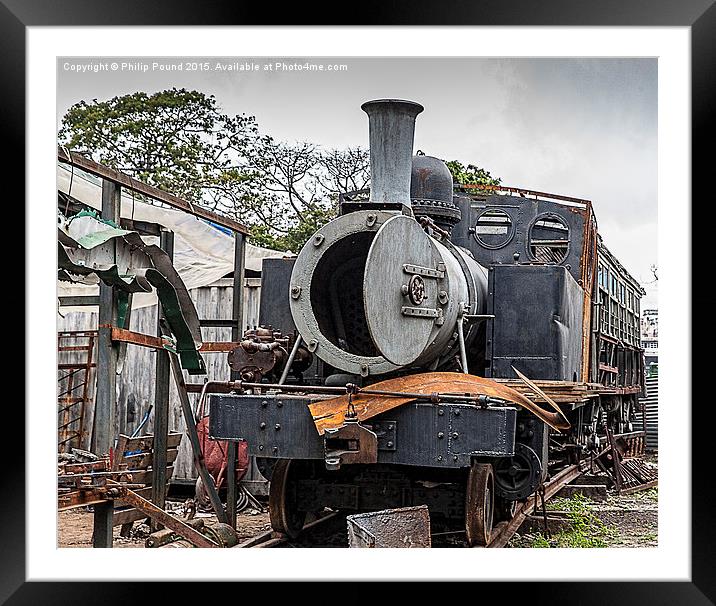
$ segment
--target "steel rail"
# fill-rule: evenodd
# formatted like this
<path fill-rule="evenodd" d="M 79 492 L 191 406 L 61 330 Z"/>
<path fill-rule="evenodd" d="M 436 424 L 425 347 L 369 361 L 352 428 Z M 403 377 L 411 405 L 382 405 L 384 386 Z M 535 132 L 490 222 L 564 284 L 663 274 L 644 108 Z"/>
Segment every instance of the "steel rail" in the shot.
<path fill-rule="evenodd" d="M 250 538 L 232 548 L 270 548 L 290 542 L 289 536 L 270 530 Z M 328 514 L 310 522 L 304 526 L 301 532 L 308 531 L 337 516 L 340 512 L 333 512 Z"/>
<path fill-rule="evenodd" d="M 485 547 L 490 548 L 500 548 L 505 547 L 511 538 L 518 530 L 529 514 L 529 511 L 534 508 L 538 497 L 536 492 L 520 505 L 512 518 L 509 522 L 500 524 L 496 527 L 497 533 L 492 536 L 490 543 Z M 543 497 L 545 502 L 551 498 L 556 494 L 565 486 L 584 472 L 580 464 L 576 464 L 567 467 L 559 472 L 548 482 L 544 486 L 544 495 Z"/>

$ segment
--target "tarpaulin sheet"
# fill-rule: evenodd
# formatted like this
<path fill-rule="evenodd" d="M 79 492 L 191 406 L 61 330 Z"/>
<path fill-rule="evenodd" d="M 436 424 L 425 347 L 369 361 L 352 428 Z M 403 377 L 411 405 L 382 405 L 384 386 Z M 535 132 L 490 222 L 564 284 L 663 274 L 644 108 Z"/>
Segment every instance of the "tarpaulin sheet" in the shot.
<path fill-rule="evenodd" d="M 174 265 L 188 290 L 208 285 L 234 271 L 234 238 L 222 228 L 179 210 L 149 204 L 136 197 L 129 191 L 123 189 L 121 200 L 121 217 L 159 224 L 174 232 Z M 57 170 L 58 191 L 68 194 L 73 198 L 96 209 L 101 211 L 101 179 L 64 163 L 58 163 Z M 262 258 L 283 258 L 294 254 L 262 248 L 246 243 L 245 267 L 249 270 L 261 271 Z M 93 276 L 87 279 L 85 284 L 80 284 L 58 281 L 58 296 L 73 296 L 98 294 L 97 278 Z M 152 293 L 138 293 L 133 296 L 132 307 L 139 308 L 156 304 L 156 295 Z M 92 312 L 95 307 L 60 307 L 61 312 L 76 311 Z M 142 237 L 147 243 L 158 244 L 158 237 Z"/>

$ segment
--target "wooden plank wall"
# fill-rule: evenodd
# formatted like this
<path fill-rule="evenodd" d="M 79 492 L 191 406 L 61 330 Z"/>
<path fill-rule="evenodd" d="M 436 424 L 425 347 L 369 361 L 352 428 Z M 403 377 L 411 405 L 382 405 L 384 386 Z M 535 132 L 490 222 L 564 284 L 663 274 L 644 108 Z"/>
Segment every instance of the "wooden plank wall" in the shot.
<path fill-rule="evenodd" d="M 116 424 L 119 432 L 130 436 L 141 422 L 149 407 L 154 401 L 154 383 L 155 351 L 146 348 L 128 345 L 123 368 L 117 381 L 118 389 Z M 230 319 L 232 311 L 232 279 L 224 278 L 208 286 L 189 291 L 201 319 Z M 260 278 L 249 278 L 245 281 L 244 296 L 244 327 L 257 325 L 260 293 Z M 57 331 L 93 330 L 97 328 L 97 313 L 69 312 L 63 317 L 58 316 Z M 196 478 L 188 439 L 181 441 L 172 480 L 192 482 Z M 130 330 L 155 335 L 157 306 L 133 309 L 130 324 Z M 230 380 L 229 367 L 226 361 L 227 353 L 204 353 L 209 380 Z M 172 381 L 171 392 L 169 430 L 184 433 L 185 429 L 177 392 Z M 228 328 L 201 328 L 204 341 L 231 341 L 231 330 Z M 153 413 L 143 430 L 141 434 L 153 434 Z M 185 372 L 185 380 L 192 382 L 203 382 L 204 376 L 191 377 Z M 92 424 L 92 410 L 86 414 L 88 427 Z M 189 394 L 193 404 L 198 396 Z M 94 403 L 94 388 L 91 396 Z"/>

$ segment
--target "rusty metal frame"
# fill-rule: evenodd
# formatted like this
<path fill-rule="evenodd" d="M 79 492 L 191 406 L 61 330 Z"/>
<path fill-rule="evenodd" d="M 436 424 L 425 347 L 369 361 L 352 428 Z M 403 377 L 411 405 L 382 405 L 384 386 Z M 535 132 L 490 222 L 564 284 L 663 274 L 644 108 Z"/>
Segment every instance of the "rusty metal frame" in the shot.
<path fill-rule="evenodd" d="M 203 547 L 216 548 L 220 546 L 218 545 L 193 527 L 187 524 L 178 518 L 168 513 L 150 501 L 140 496 L 133 491 L 124 487 L 113 487 L 110 485 L 108 492 L 109 495 L 130 505 L 141 511 L 151 518 L 156 522 L 178 534 L 198 547 Z M 116 494 L 112 493 L 116 490 Z"/>
<path fill-rule="evenodd" d="M 533 197 L 536 199 L 542 198 L 550 200 L 564 201 L 574 203 L 591 206 L 591 201 L 589 200 L 564 195 L 538 191 L 518 187 L 510 186 L 479 184 L 455 184 L 454 189 L 459 191 L 466 190 L 475 190 L 490 193 L 518 194 L 522 197 Z"/>
<path fill-rule="evenodd" d="M 172 342 L 167 338 L 150 335 L 116 327 L 111 327 L 111 336 L 113 341 L 135 345 L 155 349 L 165 349 L 172 346 Z M 213 341 L 209 342 L 203 342 L 198 351 L 205 353 L 227 353 L 238 347 L 241 343 L 230 341 L 226 342 L 220 341 Z"/>
<path fill-rule="evenodd" d="M 68 363 L 58 367 L 58 371 L 63 370 L 69 371 L 63 376 L 58 377 L 58 387 L 66 380 L 65 390 L 58 394 L 59 413 L 63 416 L 58 426 L 58 448 L 62 448 L 66 444 L 72 447 L 71 440 L 76 440 L 76 448 L 87 448 L 83 440 L 85 433 L 86 409 L 91 403 L 89 396 L 89 388 L 93 381 L 93 370 L 96 366 L 93 361 L 97 331 L 64 331 L 57 334 L 58 344 L 58 352 L 72 352 L 85 353 L 86 357 L 84 363 Z M 88 343 L 84 345 L 62 345 L 63 340 L 79 338 L 87 339 Z M 75 378 L 80 378 L 79 373 L 84 373 L 83 381 L 75 384 Z M 76 422 L 78 430 L 69 429 Z M 73 395 L 81 387 L 81 395 Z M 78 415 L 73 418 L 73 414 Z"/>

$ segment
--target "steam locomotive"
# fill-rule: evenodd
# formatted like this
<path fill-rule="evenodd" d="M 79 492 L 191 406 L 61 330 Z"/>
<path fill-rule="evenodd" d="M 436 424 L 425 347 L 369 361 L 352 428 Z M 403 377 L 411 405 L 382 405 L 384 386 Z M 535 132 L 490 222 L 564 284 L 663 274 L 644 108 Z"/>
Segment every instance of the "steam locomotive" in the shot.
<path fill-rule="evenodd" d="M 415 121 L 423 107 L 411 101 L 387 99 L 362 104 L 369 120 L 371 189 L 341 195 L 339 216 L 318 230 L 294 259 L 266 259 L 263 264 L 260 327 L 249 330 L 229 357 L 234 379 L 227 392 L 209 396 L 211 437 L 223 440 L 245 440 L 270 483 L 269 508 L 272 528 L 295 538 L 309 515 L 326 509 L 364 511 L 427 504 L 432 518 L 463 526 L 469 545 L 487 545 L 495 522 L 511 517 L 515 504 L 531 495 L 558 465 L 579 460 L 604 446 L 606 430 L 629 432 L 643 384 L 643 354 L 639 340 L 639 301 L 644 291 L 602 243 L 590 201 L 509 188 L 456 188 L 447 166 L 439 159 L 413 152 Z"/>

